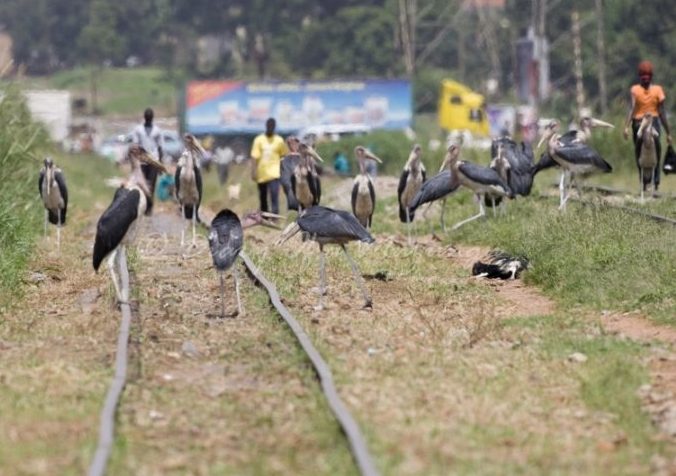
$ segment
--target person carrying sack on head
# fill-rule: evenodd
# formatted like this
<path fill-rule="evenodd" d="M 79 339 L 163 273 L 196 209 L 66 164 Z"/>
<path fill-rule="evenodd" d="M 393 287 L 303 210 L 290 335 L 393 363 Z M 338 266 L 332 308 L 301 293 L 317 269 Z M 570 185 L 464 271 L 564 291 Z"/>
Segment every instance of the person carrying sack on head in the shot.
<path fill-rule="evenodd" d="M 642 119 L 647 113 L 660 120 L 653 121 L 653 126 L 657 133 L 655 140 L 657 159 L 657 166 L 655 170 L 654 184 L 656 192 L 660 182 L 660 166 L 659 162 L 661 157 L 660 124 L 664 127 L 667 137 L 667 142 L 670 147 L 672 143 L 669 126 L 664 109 L 664 103 L 666 96 L 662 87 L 658 85 L 652 84 L 653 68 L 651 61 L 642 61 L 638 67 L 639 83 L 632 86 L 630 90 L 631 98 L 631 106 L 625 124 L 624 135 L 625 141 L 628 137 L 630 124 L 632 129 L 632 135 L 635 148 L 635 158 L 638 166 L 641 144 L 637 137 L 637 133 Z M 647 185 L 644 180 L 643 187 L 645 191 Z"/>

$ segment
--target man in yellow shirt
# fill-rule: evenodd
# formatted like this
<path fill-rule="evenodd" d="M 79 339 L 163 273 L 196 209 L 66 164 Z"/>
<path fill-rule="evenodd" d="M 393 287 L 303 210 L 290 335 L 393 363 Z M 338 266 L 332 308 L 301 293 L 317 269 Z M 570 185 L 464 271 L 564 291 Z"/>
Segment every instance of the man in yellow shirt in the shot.
<path fill-rule="evenodd" d="M 281 158 L 288 153 L 286 145 L 281 136 L 275 134 L 276 122 L 274 118 L 269 118 L 266 122 L 266 132 L 255 137 L 251 150 L 252 164 L 252 179 L 257 182 L 258 186 L 260 205 L 260 210 L 277 214 L 279 213 L 279 202 L 280 170 Z M 268 194 L 270 198 L 272 210 L 268 210 Z"/>
<path fill-rule="evenodd" d="M 654 127 L 658 133 L 656 140 L 656 148 L 658 164 L 655 170 L 655 190 L 657 190 L 660 180 L 660 168 L 659 161 L 661 160 L 660 123 L 664 128 L 667 135 L 667 142 L 670 146 L 672 142 L 669 125 L 664 110 L 664 103 L 666 96 L 661 86 L 652 84 L 653 69 L 651 61 L 643 61 L 638 65 L 639 83 L 632 86 L 630 90 L 631 96 L 631 107 L 625 123 L 624 138 L 627 139 L 629 134 L 629 127 L 631 124 L 633 135 L 633 140 L 635 148 L 635 157 L 637 165 L 640 152 L 641 145 L 637 138 L 637 133 L 641 120 L 645 114 L 649 113 L 654 117 L 659 117 L 659 121 L 654 121 Z M 645 191 L 647 184 L 644 182 L 643 186 Z M 650 178 L 647 179 L 649 184 Z"/>

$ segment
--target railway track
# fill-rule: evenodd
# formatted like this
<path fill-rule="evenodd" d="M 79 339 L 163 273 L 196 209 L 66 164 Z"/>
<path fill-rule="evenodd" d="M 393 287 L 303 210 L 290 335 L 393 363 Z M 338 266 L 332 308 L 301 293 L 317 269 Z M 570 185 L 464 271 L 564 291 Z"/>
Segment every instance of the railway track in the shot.
<path fill-rule="evenodd" d="M 283 304 L 274 284 L 264 276 L 255 264 L 244 252 L 240 254 L 247 271 L 247 275 L 257 286 L 265 291 L 274 310 L 283 320 L 294 335 L 299 345 L 311 363 L 327 402 L 347 441 L 353 459 L 360 473 L 366 476 L 374 476 L 379 474 L 361 431 L 357 423 L 338 394 L 330 368 L 313 345 L 308 335 L 300 324 Z M 107 393 L 101 413 L 97 448 L 88 471 L 89 476 L 100 476 L 106 473 L 107 464 L 114 446 L 116 417 L 126 383 L 129 351 L 128 345 L 131 325 L 134 318 L 130 304 L 123 303 L 120 307 L 122 317 L 117 342 L 114 376 Z M 121 283 L 125 292 L 129 293 L 129 275 L 125 259 L 120 275 Z"/>

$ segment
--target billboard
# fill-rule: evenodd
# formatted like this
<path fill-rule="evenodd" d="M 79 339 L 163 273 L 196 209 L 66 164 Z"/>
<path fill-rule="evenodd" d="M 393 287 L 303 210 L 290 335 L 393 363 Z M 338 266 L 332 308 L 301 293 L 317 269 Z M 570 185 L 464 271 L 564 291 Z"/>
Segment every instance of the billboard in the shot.
<path fill-rule="evenodd" d="M 254 82 L 232 81 L 190 81 L 186 87 L 185 130 L 194 134 L 258 133 L 264 131 L 264 123 L 269 116 L 277 119 L 277 130 L 281 133 L 289 133 L 308 126 L 330 124 L 364 124 L 375 129 L 401 129 L 411 125 L 412 113 L 411 82 L 404 80 L 332 80 L 326 81 L 294 81 L 288 82 L 276 81 Z"/>

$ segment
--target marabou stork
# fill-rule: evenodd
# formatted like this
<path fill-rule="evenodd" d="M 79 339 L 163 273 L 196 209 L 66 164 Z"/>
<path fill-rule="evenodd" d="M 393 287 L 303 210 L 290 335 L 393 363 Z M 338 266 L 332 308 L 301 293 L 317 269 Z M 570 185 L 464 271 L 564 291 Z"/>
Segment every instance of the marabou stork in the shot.
<path fill-rule="evenodd" d="M 304 240 L 311 240 L 318 243 L 320 251 L 320 281 L 318 310 L 323 309 L 323 297 L 326 293 L 325 259 L 324 252 L 324 244 L 339 244 L 351 266 L 354 278 L 364 298 L 364 308 L 372 308 L 372 301 L 366 290 L 359 270 L 355 262 L 347 251 L 346 244 L 351 241 L 359 241 L 367 243 L 374 243 L 374 239 L 358 220 L 355 216 L 346 211 L 336 210 L 321 206 L 313 206 L 301 212 L 293 226 L 287 227 L 277 244 L 283 243 L 300 231 Z"/>
<path fill-rule="evenodd" d="M 646 113 L 643 117 L 637 131 L 637 144 L 640 149 L 638 160 L 638 164 L 640 174 L 641 200 L 644 200 L 644 194 L 648 185 L 652 183 L 653 191 L 655 190 L 655 175 L 659 160 L 657 154 L 655 140 L 659 135 L 653 126 L 654 117 L 650 113 Z"/>
<path fill-rule="evenodd" d="M 154 167 L 160 171 L 166 172 L 165 166 L 158 162 L 140 146 L 133 144 L 129 147 L 127 156 L 131 164 L 131 172 L 127 181 L 116 190 L 112 203 L 104 212 L 97 223 L 97 229 L 93 252 L 93 267 L 96 272 L 105 257 L 110 255 L 108 265 L 119 302 L 126 303 L 128 299 L 127 290 L 121 290 L 115 272 L 116 260 L 122 261 L 126 259 L 125 246 L 134 239 L 139 220 L 145 214 L 152 193 L 140 167 L 142 163 Z"/>
<path fill-rule="evenodd" d="M 446 232 L 444 220 L 444 215 L 446 200 L 447 196 L 457 190 L 460 185 L 457 175 L 453 174 L 450 167 L 451 161 L 451 149 L 450 146 L 440 167 L 439 173 L 424 182 L 422 186 L 410 203 L 409 209 L 415 214 L 416 209 L 426 203 L 430 204 L 423 214 L 424 217 L 432 202 L 442 199 L 440 220 L 442 231 Z"/>
<path fill-rule="evenodd" d="M 280 170 L 280 182 L 287 199 L 287 210 L 298 210 L 298 202 L 294 194 L 292 180 L 296 168 L 300 160 L 300 155 L 298 151 L 300 140 L 295 136 L 292 135 L 287 137 L 286 141 L 289 152 L 281 161 Z"/>
<path fill-rule="evenodd" d="M 563 144 L 576 143 L 576 142 L 587 143 L 592 135 L 592 129 L 600 127 L 609 128 L 615 128 L 612 124 L 592 117 L 587 113 L 580 119 L 579 128 L 576 130 L 570 130 L 561 136 L 560 140 Z M 558 164 L 550 155 L 546 150 L 541 156 L 533 171 L 533 176 L 545 169 L 558 166 Z"/>
<path fill-rule="evenodd" d="M 566 142 L 561 141 L 561 135 L 556 132 L 559 127 L 559 121 L 553 120 L 546 126 L 541 139 L 538 145 L 538 149 L 545 141 L 548 145 L 547 152 L 563 169 L 560 180 L 560 209 L 565 209 L 566 203 L 570 195 L 570 190 L 565 194 L 565 185 L 566 175 L 570 175 L 570 182 L 575 182 L 576 187 L 578 185 L 576 177 L 588 175 L 599 172 L 608 173 L 612 171 L 612 167 L 594 150 L 583 142 L 576 140 L 570 140 Z M 578 187 L 578 194 L 581 194 Z"/>
<path fill-rule="evenodd" d="M 376 198 L 374 186 L 371 178 L 366 172 L 366 166 L 365 162 L 367 159 L 382 163 L 380 159 L 362 146 L 356 146 L 355 151 L 359 165 L 360 173 L 355 177 L 351 197 L 352 210 L 361 225 L 367 229 L 370 229 L 372 222 L 372 217 L 375 207 Z"/>
<path fill-rule="evenodd" d="M 414 217 L 414 212 L 411 211 L 410 206 L 416 195 L 426 180 L 426 171 L 424 165 L 421 161 L 422 148 L 419 144 L 415 144 L 411 152 L 400 177 L 398 188 L 399 217 L 400 221 L 407 224 L 408 236 L 408 243 L 411 244 L 411 223 Z"/>
<path fill-rule="evenodd" d="M 469 222 L 479 218 L 485 216 L 484 202 L 486 194 L 495 194 L 503 197 L 514 198 L 514 193 L 509 186 L 494 169 L 477 165 L 472 163 L 458 160 L 460 149 L 458 145 L 452 144 L 449 148 L 451 167 L 451 171 L 458 176 L 461 185 L 471 189 L 477 195 L 480 210 L 478 214 L 455 224 L 452 228 L 454 230 Z"/>
<path fill-rule="evenodd" d="M 196 246 L 196 224 L 199 220 L 199 207 L 201 202 L 203 190 L 202 178 L 200 170 L 200 163 L 201 159 L 206 153 L 196 138 L 191 134 L 185 134 L 184 138 L 185 150 L 179 159 L 174 178 L 175 184 L 175 192 L 177 200 L 181 207 L 181 213 L 184 218 L 192 221 L 192 245 Z M 181 232 L 181 246 L 184 246 L 185 230 L 185 225 Z"/>
<path fill-rule="evenodd" d="M 68 192 L 64 175 L 61 169 L 57 168 L 51 158 L 48 157 L 44 159 L 44 166 L 40 172 L 38 182 L 39 190 L 45 209 L 44 230 L 44 234 L 47 235 L 47 225 L 48 221 L 57 226 L 57 250 L 60 250 L 60 242 L 61 226 L 65 225 L 68 200 Z"/>
<path fill-rule="evenodd" d="M 496 144 L 496 151 L 488 168 L 494 169 L 506 184 L 510 184 L 511 174 L 511 166 L 505 155 L 505 146 L 501 143 Z M 497 203 L 501 206 L 501 210 L 504 211 L 504 203 L 502 200 L 502 195 L 497 192 L 490 191 L 485 194 L 484 200 L 486 206 L 491 205 L 493 212 L 493 216 L 495 216 L 496 212 L 495 208 Z"/>
<path fill-rule="evenodd" d="M 291 177 L 291 182 L 293 193 L 298 203 L 299 210 L 308 208 L 319 203 L 321 198 L 321 184 L 319 176 L 316 169 L 316 161 L 323 162 L 323 160 L 311 146 L 305 142 L 301 142 L 298 146 L 300 158 Z"/>
<path fill-rule="evenodd" d="M 243 246 L 243 229 L 261 224 L 276 227 L 273 223 L 268 222 L 267 218 L 281 218 L 279 215 L 258 211 L 244 215 L 241 221 L 235 213 L 228 209 L 220 211 L 211 223 L 208 240 L 213 262 L 220 276 L 221 304 L 221 317 L 225 317 L 224 284 L 224 272 L 231 268 L 234 276 L 238 315 L 243 316 L 244 312 L 240 297 L 237 266 L 233 266 Z"/>
<path fill-rule="evenodd" d="M 497 157 L 498 150 L 498 146 L 502 146 L 503 155 L 509 165 L 509 170 L 508 185 L 516 195 L 527 196 L 530 194 L 532 188 L 534 175 L 534 155 L 533 150 L 530 144 L 523 142 L 518 144 L 509 137 L 502 137 L 492 141 L 491 148 L 491 154 L 493 158 Z"/>

